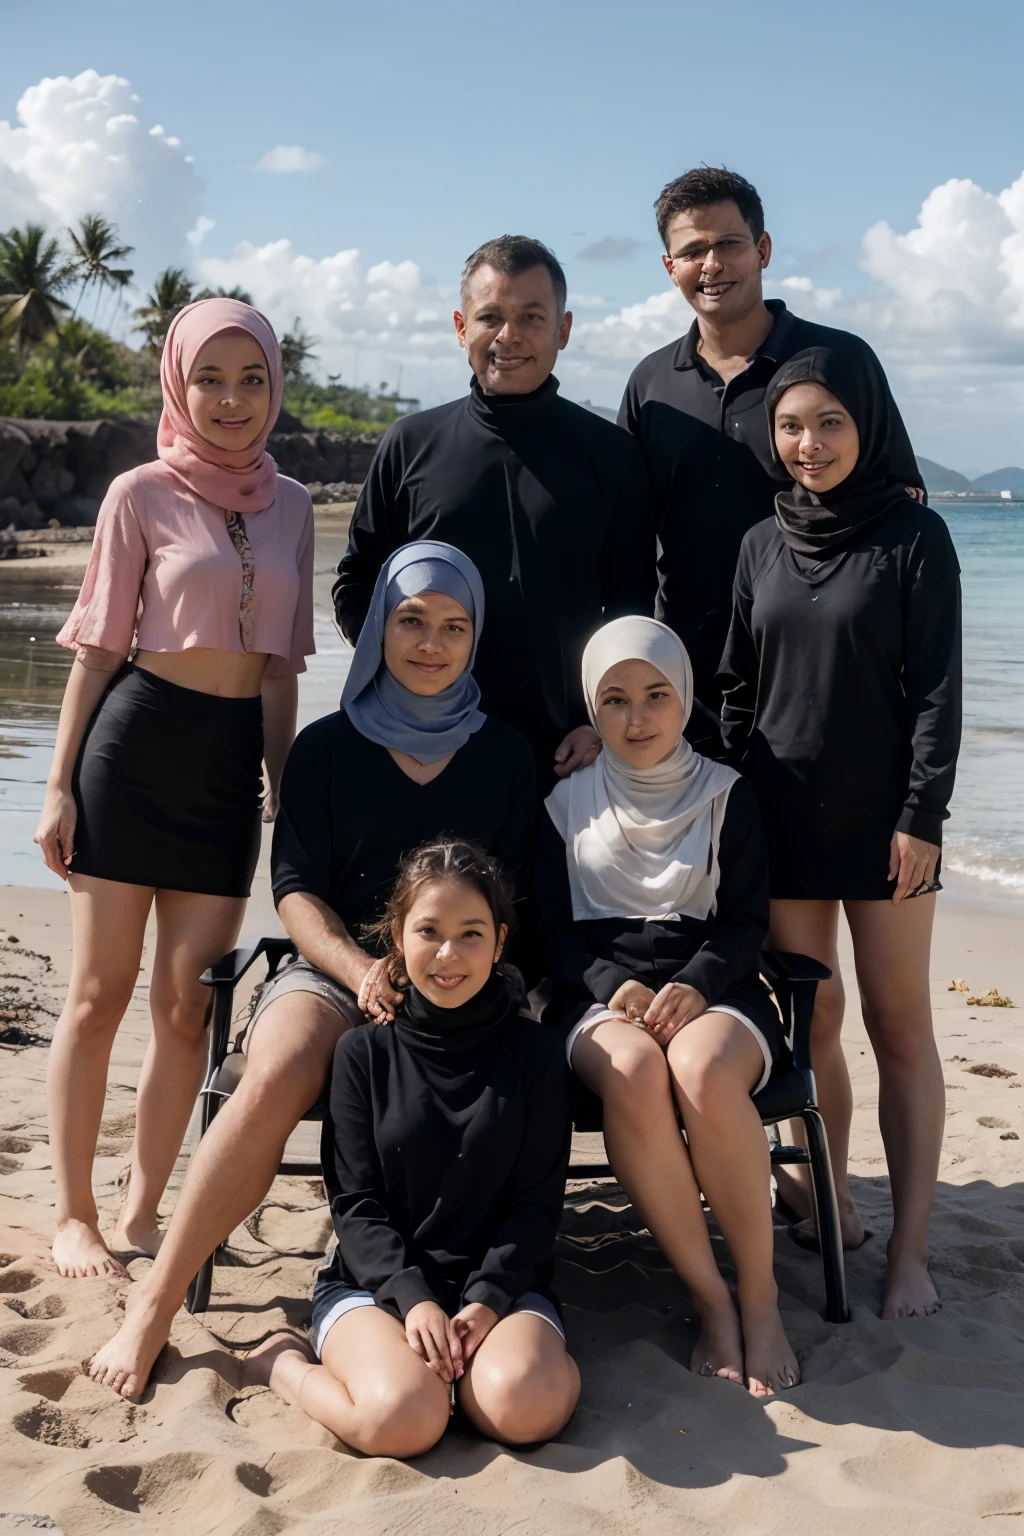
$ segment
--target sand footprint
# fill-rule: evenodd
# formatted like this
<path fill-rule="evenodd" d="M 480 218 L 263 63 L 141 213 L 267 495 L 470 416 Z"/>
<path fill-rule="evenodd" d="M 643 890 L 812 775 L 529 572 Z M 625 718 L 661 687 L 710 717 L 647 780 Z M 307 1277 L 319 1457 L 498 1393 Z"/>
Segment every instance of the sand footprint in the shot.
<path fill-rule="evenodd" d="M 19 1433 L 42 1444 L 63 1448 L 82 1449 L 90 1445 L 90 1438 L 74 1417 L 51 1402 L 39 1404 L 15 1416 L 13 1426 Z"/>
<path fill-rule="evenodd" d="M 51 1294 L 45 1296 L 33 1305 L 14 1297 L 6 1298 L 5 1305 L 24 1319 L 31 1320 L 52 1320 L 63 1316 L 67 1310 L 66 1303 L 59 1295 Z"/>
<path fill-rule="evenodd" d="M 81 1370 L 76 1366 L 71 1365 L 27 1372 L 19 1377 L 19 1384 L 23 1390 L 46 1398 L 51 1402 L 59 1402 L 67 1392 L 72 1383 L 81 1376 Z"/>
<path fill-rule="evenodd" d="M 32 1270 L 24 1270 L 9 1268 L 5 1268 L 0 1263 L 0 1294 L 12 1295 L 24 1292 L 42 1283 L 44 1276 Z"/>
<path fill-rule="evenodd" d="M 0 1329 L 0 1363 L 10 1364 L 19 1359 L 30 1357 L 42 1351 L 53 1337 L 54 1329 L 45 1323 L 33 1322 L 24 1322 L 11 1327 Z M 8 1360 L 2 1359 L 6 1355 Z"/>

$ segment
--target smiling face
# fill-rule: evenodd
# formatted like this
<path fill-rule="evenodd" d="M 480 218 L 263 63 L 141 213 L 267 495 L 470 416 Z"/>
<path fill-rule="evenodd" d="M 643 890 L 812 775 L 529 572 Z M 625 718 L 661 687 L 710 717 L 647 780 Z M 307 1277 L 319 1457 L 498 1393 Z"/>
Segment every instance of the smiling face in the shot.
<path fill-rule="evenodd" d="M 605 744 L 616 756 L 635 767 L 650 767 L 664 760 L 677 747 L 684 725 L 684 708 L 678 692 L 657 668 L 647 661 L 633 659 L 616 663 L 601 678 L 595 697 L 597 728 Z"/>
<path fill-rule="evenodd" d="M 458 342 L 467 352 L 471 366 L 485 394 L 512 395 L 528 393 L 540 387 L 552 372 L 559 352 L 568 342 L 572 321 L 571 312 L 562 312 L 549 271 L 541 264 L 512 277 L 484 264 L 467 279 L 462 298 L 463 310 L 453 314 Z"/>
<path fill-rule="evenodd" d="M 388 617 L 385 625 L 383 645 L 384 662 L 392 676 L 412 693 L 423 696 L 434 696 L 455 682 L 468 666 L 473 644 L 473 624 L 464 607 L 456 600 L 436 592 L 426 592 L 403 599 Z"/>
<path fill-rule="evenodd" d="M 775 408 L 774 431 L 776 448 L 782 463 L 794 480 L 806 488 L 819 494 L 829 491 L 846 479 L 856 466 L 859 453 L 859 434 L 853 419 L 837 399 L 820 384 L 807 382 L 793 385 L 782 395 Z"/>
<path fill-rule="evenodd" d="M 271 400 L 270 376 L 266 358 L 260 346 L 246 332 L 235 330 L 216 335 L 201 348 L 187 380 L 187 406 L 193 425 L 202 437 L 216 447 L 235 450 L 247 448 L 258 439 L 266 426 Z"/>
<path fill-rule="evenodd" d="M 713 318 L 716 324 L 734 323 L 744 319 L 763 303 L 761 274 L 771 258 L 771 239 L 765 232 L 756 243 L 736 203 L 729 201 L 702 208 L 689 209 L 674 216 L 666 232 L 667 253 L 661 257 L 671 280 L 699 317 Z"/>
<path fill-rule="evenodd" d="M 420 888 L 405 916 L 401 932 L 393 931 L 394 944 L 402 957 L 410 981 L 425 998 L 442 1008 L 455 1008 L 472 999 L 485 985 L 502 951 L 508 929 L 503 925 L 497 931 L 488 901 L 472 880 L 457 877 L 427 883 Z"/>

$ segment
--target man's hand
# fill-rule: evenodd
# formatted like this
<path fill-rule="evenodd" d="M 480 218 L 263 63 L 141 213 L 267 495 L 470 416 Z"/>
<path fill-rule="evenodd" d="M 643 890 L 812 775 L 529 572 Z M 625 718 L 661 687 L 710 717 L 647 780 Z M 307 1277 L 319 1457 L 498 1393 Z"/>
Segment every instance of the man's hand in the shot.
<path fill-rule="evenodd" d="M 665 1047 L 676 1033 L 707 1010 L 707 1001 L 697 989 L 684 983 L 671 982 L 662 988 L 646 1011 L 645 1020 L 648 1030 L 659 1043 Z"/>
<path fill-rule="evenodd" d="M 656 998 L 653 990 L 636 980 L 630 979 L 620 986 L 609 1001 L 608 1008 L 615 1012 L 621 1012 L 627 1016 L 642 1020 L 647 1010 Z"/>
<path fill-rule="evenodd" d="M 407 1341 L 413 1349 L 446 1384 L 452 1384 L 463 1372 L 461 1340 L 444 1311 L 436 1301 L 423 1301 L 411 1308 L 405 1319 Z"/>
<path fill-rule="evenodd" d="M 906 494 L 920 504 L 924 505 L 926 492 L 924 488 L 920 487 L 908 487 L 905 487 Z"/>
<path fill-rule="evenodd" d="M 554 772 L 560 778 L 566 778 L 574 772 L 593 763 L 602 749 L 601 736 L 590 726 L 580 726 L 569 732 L 556 750 L 554 757 Z"/>
<path fill-rule="evenodd" d="M 396 1010 L 404 996 L 392 986 L 388 973 L 388 963 L 386 959 L 378 959 L 370 963 L 361 983 L 357 1000 L 360 1010 L 376 1023 L 385 1025 L 393 1022 Z"/>
<path fill-rule="evenodd" d="M 465 1367 L 480 1344 L 498 1321 L 498 1314 L 491 1308 L 481 1303 L 471 1303 L 461 1309 L 452 1320 L 451 1325 L 459 1342 L 460 1352 L 456 1376 L 461 1376 Z"/>
<path fill-rule="evenodd" d="M 891 841 L 889 873 L 889 880 L 898 879 L 892 898 L 893 903 L 897 903 L 913 895 L 920 885 L 933 881 L 940 851 L 938 846 L 903 832 L 895 832 Z"/>

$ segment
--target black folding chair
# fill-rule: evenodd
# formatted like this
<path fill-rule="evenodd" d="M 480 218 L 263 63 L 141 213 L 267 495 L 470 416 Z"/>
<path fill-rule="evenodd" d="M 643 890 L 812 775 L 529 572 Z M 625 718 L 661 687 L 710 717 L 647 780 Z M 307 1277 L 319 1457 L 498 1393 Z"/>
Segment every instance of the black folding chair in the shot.
<path fill-rule="evenodd" d="M 765 1087 L 753 1096 L 764 1126 L 775 1128 L 770 1150 L 772 1164 L 801 1164 L 810 1166 L 824 1277 L 827 1321 L 838 1323 L 849 1322 L 844 1261 L 837 1202 L 824 1125 L 819 1111 L 810 1056 L 810 1032 L 817 984 L 832 977 L 829 969 L 818 962 L 796 953 L 763 953 L 759 968 L 775 995 L 791 1046 L 791 1062 L 773 1073 Z M 602 1130 L 601 1100 L 574 1079 L 573 1120 L 576 1131 L 591 1132 Z M 781 1144 L 777 1127 L 781 1120 L 800 1119 L 805 1127 L 808 1148 Z M 574 1163 L 569 1174 L 575 1181 L 611 1177 L 608 1162 Z"/>
<path fill-rule="evenodd" d="M 810 1028 L 817 983 L 832 976 L 829 969 L 810 958 L 793 954 L 765 953 L 761 960 L 761 972 L 772 987 L 792 1044 L 792 1064 L 775 1072 L 754 1100 L 764 1124 L 774 1126 L 783 1119 L 801 1118 L 806 1130 L 808 1148 L 780 1145 L 777 1132 L 771 1151 L 772 1163 L 809 1164 L 811 1171 L 826 1290 L 826 1318 L 834 1323 L 849 1321 L 839 1218 L 825 1130 L 817 1105 L 815 1084 L 810 1062 Z M 223 1102 L 239 1083 L 245 1063 L 237 1040 L 232 1050 L 230 1035 L 235 987 L 259 957 L 266 957 L 268 980 L 284 960 L 296 954 L 294 945 L 285 937 L 263 937 L 227 953 L 200 978 L 213 992 L 208 1069 L 201 1093 L 200 1137 L 206 1133 Z M 190 1313 L 204 1312 L 209 1304 L 216 1252 L 206 1260 L 188 1290 L 185 1304 Z M 601 1130 L 601 1101 L 584 1089 L 573 1117 L 578 1131 Z M 284 1159 L 278 1168 L 281 1175 L 316 1176 L 321 1173 L 321 1163 Z M 610 1177 L 608 1162 L 572 1165 L 572 1179 Z M 322 1120 L 322 1104 L 316 1104 L 302 1118 L 307 1121 Z"/>

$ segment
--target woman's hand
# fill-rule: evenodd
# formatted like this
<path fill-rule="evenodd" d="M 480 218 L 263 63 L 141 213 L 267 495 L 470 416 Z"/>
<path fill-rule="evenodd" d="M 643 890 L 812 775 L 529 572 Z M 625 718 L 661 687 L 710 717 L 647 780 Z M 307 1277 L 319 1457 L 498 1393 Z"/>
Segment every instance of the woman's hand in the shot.
<path fill-rule="evenodd" d="M 439 1304 L 433 1301 L 424 1301 L 411 1308 L 405 1319 L 406 1338 L 411 1347 L 446 1384 L 451 1384 L 463 1371 L 461 1342 L 451 1322 Z"/>
<path fill-rule="evenodd" d="M 67 867 L 70 863 L 74 853 L 74 836 L 77 819 L 77 807 L 71 790 L 48 786 L 34 841 L 41 849 L 46 867 L 63 879 L 67 880 Z"/>
<path fill-rule="evenodd" d="M 653 990 L 636 980 L 630 979 L 619 987 L 609 1001 L 608 1008 L 614 1012 L 622 1012 L 628 1018 L 634 1018 L 639 1022 L 655 998 Z"/>
<path fill-rule="evenodd" d="M 574 772 L 591 764 L 595 761 L 602 749 L 602 741 L 598 732 L 588 725 L 580 726 L 569 732 L 555 751 L 554 760 L 554 771 L 557 777 L 566 778 Z"/>
<path fill-rule="evenodd" d="M 394 1020 L 396 1010 L 402 1001 L 403 995 L 392 986 L 388 972 L 388 963 L 386 959 L 378 959 L 370 963 L 360 985 L 357 1002 L 361 1011 L 378 1024 L 388 1024 Z"/>
<path fill-rule="evenodd" d="M 940 847 L 906 833 L 897 831 L 893 835 L 890 847 L 889 879 L 898 881 L 891 901 L 897 903 L 914 894 L 919 886 L 933 880 L 940 853 Z"/>
<path fill-rule="evenodd" d="M 269 785 L 265 777 L 262 801 L 262 822 L 267 823 L 274 823 L 279 811 L 279 799 L 278 792 Z"/>
<path fill-rule="evenodd" d="M 649 1031 L 664 1047 L 678 1031 L 703 1014 L 707 1008 L 707 1000 L 697 989 L 684 983 L 671 982 L 662 988 L 646 1011 L 645 1022 Z"/>
<path fill-rule="evenodd" d="M 492 1308 L 480 1303 L 471 1303 L 462 1308 L 450 1322 L 459 1345 L 459 1358 L 456 1365 L 456 1380 L 463 1374 L 464 1368 L 483 1340 L 499 1320 L 498 1315 Z"/>

